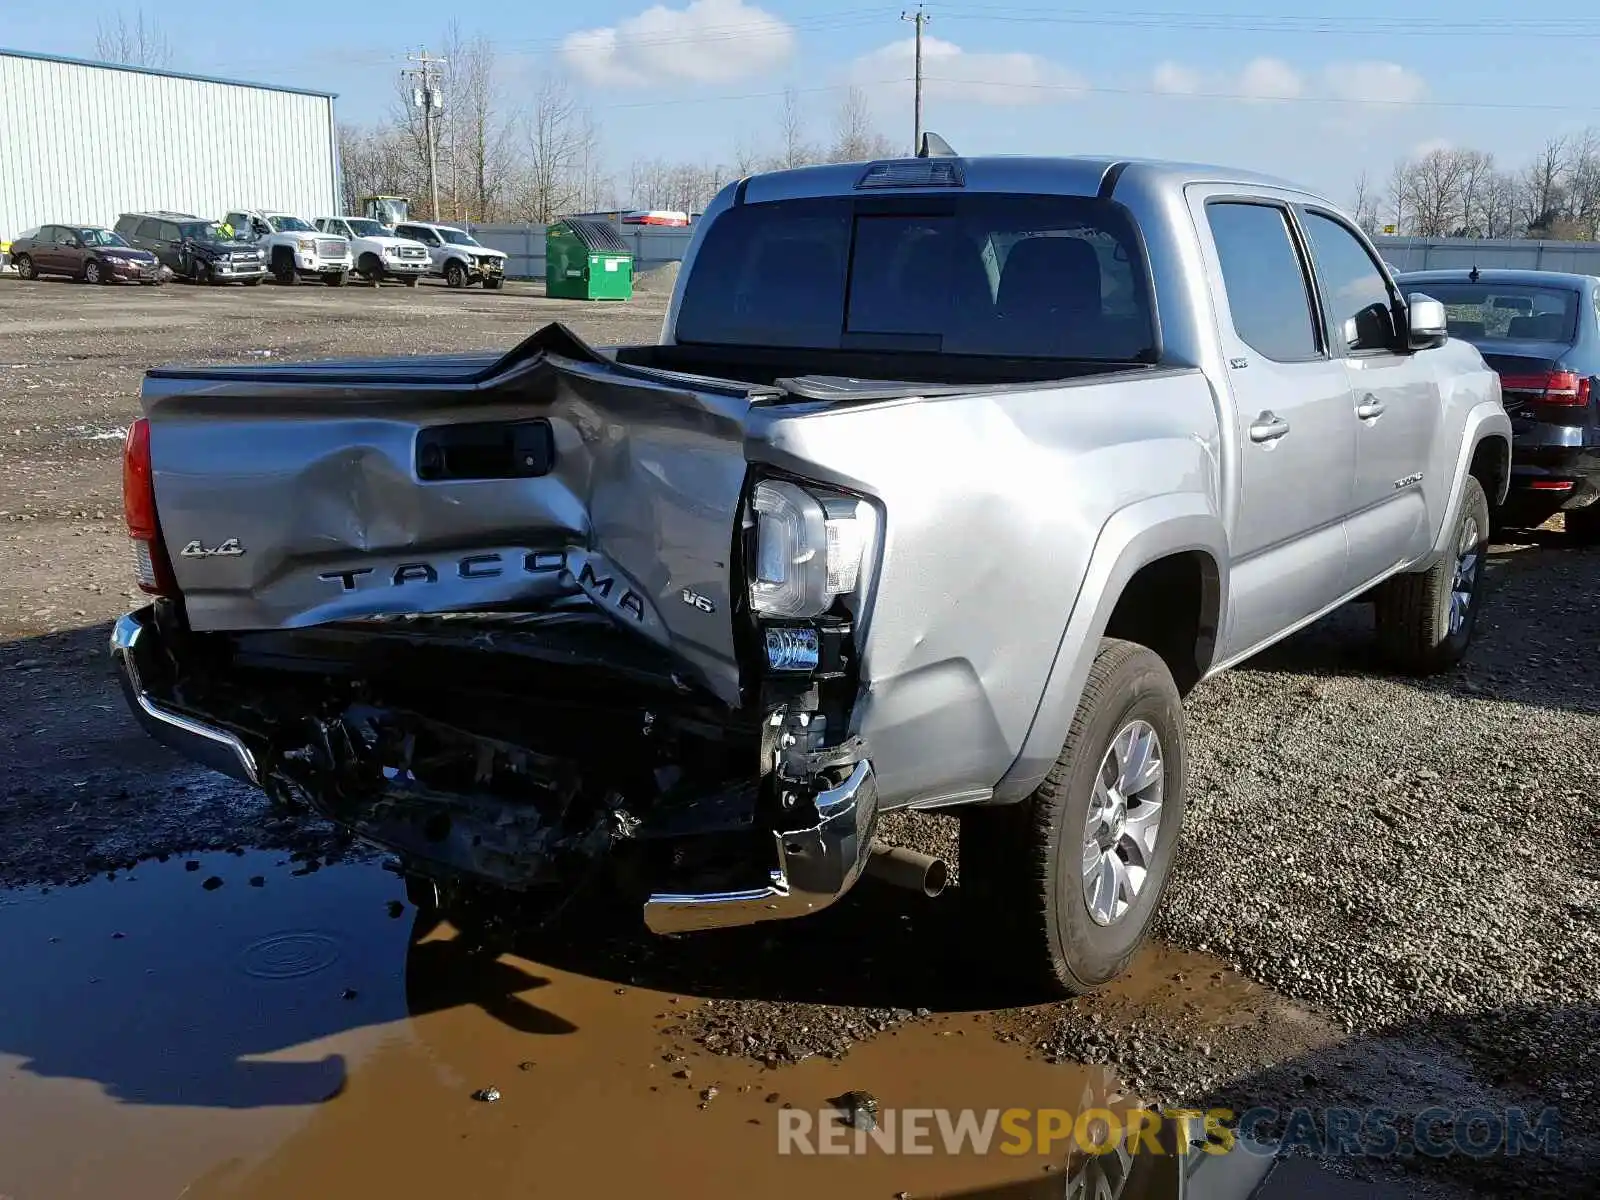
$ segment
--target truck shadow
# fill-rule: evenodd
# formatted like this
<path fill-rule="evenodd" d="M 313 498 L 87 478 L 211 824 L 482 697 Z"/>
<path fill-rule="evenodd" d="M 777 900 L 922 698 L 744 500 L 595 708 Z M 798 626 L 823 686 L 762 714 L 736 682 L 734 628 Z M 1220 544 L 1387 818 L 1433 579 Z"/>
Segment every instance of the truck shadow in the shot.
<path fill-rule="evenodd" d="M 1517 543 L 1494 545 L 1487 562 L 1489 592 L 1482 601 L 1472 647 L 1462 665 L 1439 676 L 1421 679 L 1394 675 L 1380 655 L 1374 636 L 1372 605 L 1355 602 L 1239 665 L 1238 670 L 1307 676 L 1382 675 L 1436 695 L 1506 702 L 1585 713 L 1600 712 L 1600 684 L 1589 666 L 1589 654 L 1600 641 L 1600 607 L 1593 599 L 1600 591 L 1600 550 L 1574 548 L 1561 534 L 1538 530 L 1518 535 Z"/>

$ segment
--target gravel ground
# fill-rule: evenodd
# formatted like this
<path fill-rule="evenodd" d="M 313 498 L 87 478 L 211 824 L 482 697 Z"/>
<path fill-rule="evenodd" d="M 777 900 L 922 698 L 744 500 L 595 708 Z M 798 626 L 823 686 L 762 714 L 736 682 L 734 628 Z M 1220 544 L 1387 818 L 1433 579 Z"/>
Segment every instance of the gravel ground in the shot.
<path fill-rule="evenodd" d="M 713 998 L 684 1016 L 677 1036 L 714 1051 L 785 1063 L 817 1053 L 842 1058 L 853 1044 L 938 1012 L 973 1011 L 979 1030 L 1051 1058 L 1110 1064 L 1135 1094 L 1154 1101 L 1386 1105 L 1396 1108 L 1557 1103 L 1564 1113 L 1566 1175 L 1520 1177 L 1528 1192 L 1574 1196 L 1600 1171 L 1594 1129 L 1600 1073 L 1600 833 L 1594 801 L 1600 771 L 1587 751 L 1600 737 L 1600 673 L 1591 656 L 1600 631 L 1600 553 L 1567 548 L 1556 531 L 1496 548 L 1479 642 L 1465 668 L 1425 685 L 1384 675 L 1371 662 L 1370 615 L 1358 607 L 1196 690 L 1187 707 L 1193 741 L 1189 822 L 1157 945 L 1130 976 L 1097 997 L 1064 1005 L 1024 1006 L 972 965 L 957 889 L 932 902 L 865 884 L 843 905 L 808 922 L 681 942 L 552 934 L 542 951 L 604 976 L 649 982 Z M 327 829 L 276 820 L 254 793 L 180 764 L 133 726 L 105 668 L 105 625 L 131 601 L 120 513 L 118 435 L 135 414 L 139 372 L 156 363 L 505 347 L 552 318 L 597 341 L 651 339 L 660 321 L 659 296 L 622 306 L 560 304 L 515 284 L 503 294 L 267 288 L 199 293 L 190 288 L 98 289 L 0 279 L 0 558 L 12 566 L 0 583 L 0 885 L 77 879 L 142 857 L 248 844 L 291 849 L 309 868 L 353 852 Z M 886 837 L 955 859 L 953 818 L 905 813 L 889 818 Z"/>

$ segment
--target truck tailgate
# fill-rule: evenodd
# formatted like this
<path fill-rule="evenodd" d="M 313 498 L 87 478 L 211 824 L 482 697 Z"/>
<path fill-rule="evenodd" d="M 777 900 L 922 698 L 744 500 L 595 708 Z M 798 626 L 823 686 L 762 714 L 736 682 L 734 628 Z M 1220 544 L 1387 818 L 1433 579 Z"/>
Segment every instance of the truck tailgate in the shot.
<path fill-rule="evenodd" d="M 739 696 L 731 613 L 731 562 L 746 467 L 742 430 L 750 401 L 740 387 L 699 386 L 614 365 L 553 326 L 503 358 L 465 356 L 150 372 L 144 393 L 159 523 L 192 628 L 205 631 L 289 628 L 377 615 L 512 608 L 533 611 L 582 593 L 619 622 L 675 652 L 716 694 L 732 703 Z M 542 337 L 573 355 L 554 353 L 535 344 Z"/>

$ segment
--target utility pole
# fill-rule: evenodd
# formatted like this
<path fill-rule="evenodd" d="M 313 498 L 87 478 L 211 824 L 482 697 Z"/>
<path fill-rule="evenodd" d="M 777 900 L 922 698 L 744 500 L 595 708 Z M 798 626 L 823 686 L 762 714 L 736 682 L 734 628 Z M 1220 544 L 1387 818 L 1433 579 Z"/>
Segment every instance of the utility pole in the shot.
<path fill-rule="evenodd" d="M 439 68 L 446 65 L 447 59 L 431 57 L 424 48 L 417 55 L 407 54 L 407 61 L 417 65 L 402 72 L 416 82 L 417 86 L 413 88 L 413 106 L 422 110 L 427 158 L 428 181 L 430 194 L 430 218 L 436 222 L 441 218 L 438 195 L 434 116 L 443 106 L 443 99 L 439 84 Z"/>
<path fill-rule="evenodd" d="M 924 26 L 932 19 L 925 11 L 920 0 L 914 13 L 902 12 L 901 20 L 913 22 L 915 27 L 914 113 L 914 130 L 913 155 L 920 153 L 923 131 L 922 108 L 923 78 L 922 54 Z"/>

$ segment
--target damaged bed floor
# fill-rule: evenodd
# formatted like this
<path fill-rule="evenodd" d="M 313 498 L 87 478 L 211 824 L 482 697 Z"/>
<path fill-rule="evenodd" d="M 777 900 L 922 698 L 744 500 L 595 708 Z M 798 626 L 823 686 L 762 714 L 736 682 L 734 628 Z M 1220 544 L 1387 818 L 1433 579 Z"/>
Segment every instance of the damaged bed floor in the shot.
<path fill-rule="evenodd" d="M 653 941 L 621 920 L 571 922 L 492 962 L 468 962 L 444 929 L 416 943 L 397 879 L 318 828 L 273 819 L 256 794 L 179 762 L 136 730 L 104 658 L 107 623 L 132 603 L 120 515 L 119 434 L 136 413 L 139 371 L 155 364 L 505 347 L 553 318 L 597 342 L 652 339 L 664 297 L 647 293 L 627 306 L 554 302 L 519 284 L 498 295 L 440 289 L 100 289 L 0 280 L 0 795 L 0 1182 L 0 1197 L 169 1196 L 604 1194 L 916 1197 L 996 1195 L 1005 1181 L 1061 1179 L 1059 1155 L 779 1156 L 778 1110 L 818 1112 L 843 1091 L 869 1091 L 884 1108 L 1083 1108 L 1086 1102 L 1385 1107 L 1559 1105 L 1565 1133 L 1560 1159 L 1430 1164 L 1426 1172 L 1353 1162 L 1279 1180 L 1279 1196 L 1457 1195 L 1465 1186 L 1567 1197 L 1593 1187 L 1600 1017 L 1600 874 L 1595 868 L 1600 712 L 1600 552 L 1572 550 L 1548 530 L 1496 549 L 1481 641 L 1463 671 L 1425 686 L 1372 674 L 1360 610 L 1198 690 L 1188 707 L 1194 746 L 1190 822 L 1160 942 L 1101 997 L 1033 1007 L 989 988 L 955 889 L 932 902 L 865 883 L 838 908 L 812 920 L 689 940 Z M 891 818 L 895 840 L 954 855 L 948 818 Z"/>

